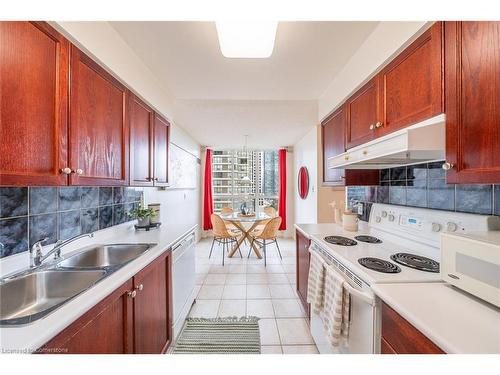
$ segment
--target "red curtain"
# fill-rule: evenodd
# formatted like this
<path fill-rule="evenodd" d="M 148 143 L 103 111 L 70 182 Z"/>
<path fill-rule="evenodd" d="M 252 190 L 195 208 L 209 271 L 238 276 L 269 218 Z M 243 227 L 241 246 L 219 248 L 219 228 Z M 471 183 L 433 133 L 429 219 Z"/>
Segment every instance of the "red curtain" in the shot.
<path fill-rule="evenodd" d="M 212 157 L 213 151 L 210 149 L 206 149 L 205 171 L 204 174 L 204 183 L 203 218 L 203 229 L 208 230 L 212 229 L 211 218 L 213 211 L 212 183 Z"/>
<path fill-rule="evenodd" d="M 280 149 L 279 152 L 279 202 L 278 213 L 282 220 L 279 230 L 286 230 L 286 153 L 286 149 Z"/>

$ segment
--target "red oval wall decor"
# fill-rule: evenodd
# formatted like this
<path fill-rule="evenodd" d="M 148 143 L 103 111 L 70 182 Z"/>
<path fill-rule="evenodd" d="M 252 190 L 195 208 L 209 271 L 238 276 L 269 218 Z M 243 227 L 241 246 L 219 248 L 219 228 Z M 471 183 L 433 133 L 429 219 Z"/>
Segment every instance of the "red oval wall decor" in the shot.
<path fill-rule="evenodd" d="M 298 189 L 299 195 L 302 199 L 306 199 L 308 194 L 309 188 L 309 177 L 307 167 L 304 166 L 299 169 L 298 176 Z"/>

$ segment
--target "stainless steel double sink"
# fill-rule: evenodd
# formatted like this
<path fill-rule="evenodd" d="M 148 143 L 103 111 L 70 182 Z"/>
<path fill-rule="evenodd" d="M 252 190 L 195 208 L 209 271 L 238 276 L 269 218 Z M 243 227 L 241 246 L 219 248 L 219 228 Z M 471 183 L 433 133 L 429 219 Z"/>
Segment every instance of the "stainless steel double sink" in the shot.
<path fill-rule="evenodd" d="M 0 281 L 0 326 L 12 326 L 21 325 L 33 322 L 44 317 L 80 294 L 86 291 L 117 270 L 146 252 L 157 244 L 111 244 L 91 247 L 73 253 L 51 264 L 33 269 L 29 269 Z"/>

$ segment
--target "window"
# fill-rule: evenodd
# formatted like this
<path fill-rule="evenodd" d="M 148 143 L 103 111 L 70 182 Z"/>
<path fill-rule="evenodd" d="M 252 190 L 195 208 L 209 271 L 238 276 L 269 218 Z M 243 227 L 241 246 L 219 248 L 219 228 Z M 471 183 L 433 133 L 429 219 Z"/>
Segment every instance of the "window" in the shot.
<path fill-rule="evenodd" d="M 213 190 L 214 212 L 220 212 L 222 207 L 227 206 L 232 208 L 237 212 L 240 208 L 241 204 L 246 203 L 250 210 L 255 211 L 256 206 L 269 206 L 278 207 L 278 151 L 253 151 L 231 150 L 214 150 L 212 160 L 212 180 Z"/>

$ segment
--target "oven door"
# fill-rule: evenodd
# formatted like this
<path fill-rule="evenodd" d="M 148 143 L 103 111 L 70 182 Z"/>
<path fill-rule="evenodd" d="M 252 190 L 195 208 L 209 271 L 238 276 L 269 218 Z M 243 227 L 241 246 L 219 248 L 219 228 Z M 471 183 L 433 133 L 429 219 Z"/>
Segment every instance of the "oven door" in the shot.
<path fill-rule="evenodd" d="M 311 311 L 310 331 L 313 338 L 318 349 L 321 354 L 369 354 L 380 353 L 380 304 L 370 288 L 366 285 L 359 287 L 349 283 L 347 287 L 351 297 L 350 308 L 350 323 L 348 341 L 336 350 L 331 345 L 323 327 L 323 322 L 321 316 Z M 347 281 L 348 279 L 345 275 L 338 271 Z"/>

